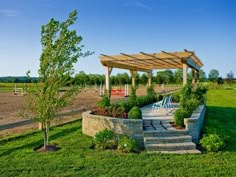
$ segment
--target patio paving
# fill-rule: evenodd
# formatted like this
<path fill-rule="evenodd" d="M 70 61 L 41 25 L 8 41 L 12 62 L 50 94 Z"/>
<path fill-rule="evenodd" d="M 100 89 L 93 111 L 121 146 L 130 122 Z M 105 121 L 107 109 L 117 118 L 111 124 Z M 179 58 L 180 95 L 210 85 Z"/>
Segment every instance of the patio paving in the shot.
<path fill-rule="evenodd" d="M 142 108 L 141 108 L 143 120 L 146 120 L 150 119 L 155 120 L 173 120 L 174 118 L 174 112 L 176 109 L 177 108 L 165 109 L 163 108 L 159 110 L 156 109 L 152 110 L 152 104 L 151 104 L 147 106 L 146 106 Z"/>

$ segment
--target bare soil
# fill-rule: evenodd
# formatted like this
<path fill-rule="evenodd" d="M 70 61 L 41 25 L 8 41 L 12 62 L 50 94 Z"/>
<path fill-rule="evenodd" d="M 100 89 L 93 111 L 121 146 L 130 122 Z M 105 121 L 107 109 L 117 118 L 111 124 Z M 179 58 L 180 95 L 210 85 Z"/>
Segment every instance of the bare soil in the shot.
<path fill-rule="evenodd" d="M 89 89 L 83 89 L 76 97 L 73 103 L 62 109 L 61 113 L 65 113 L 65 114 L 62 119 L 58 119 L 57 120 L 54 124 L 58 124 L 58 120 L 61 122 L 65 122 L 76 119 L 81 118 L 81 112 L 88 110 L 90 110 L 95 107 L 96 107 L 97 102 L 102 98 L 99 96 L 99 90 L 98 92 L 93 88 Z M 21 118 L 19 115 L 19 109 L 25 108 L 26 104 L 24 96 L 20 95 L 15 95 L 11 92 L 3 93 L 0 92 L 0 125 L 4 125 L 7 124 L 21 121 L 26 119 Z M 9 134 L 22 132 L 23 131 L 31 129 L 35 129 L 39 128 L 37 123 L 32 124 L 18 127 L 10 129 L 0 131 L 0 138 Z M 138 96 L 147 94 L 146 93 L 146 87 L 142 86 L 140 86 L 137 91 Z M 126 99 L 128 99 L 124 97 L 120 97 L 115 96 L 111 97 L 111 102 L 116 102 L 120 100 Z M 155 86 L 155 91 L 159 92 L 161 91 L 161 87 L 159 86 Z M 170 90 L 175 88 L 172 87 L 167 87 L 169 88 L 165 88 L 165 90 Z"/>

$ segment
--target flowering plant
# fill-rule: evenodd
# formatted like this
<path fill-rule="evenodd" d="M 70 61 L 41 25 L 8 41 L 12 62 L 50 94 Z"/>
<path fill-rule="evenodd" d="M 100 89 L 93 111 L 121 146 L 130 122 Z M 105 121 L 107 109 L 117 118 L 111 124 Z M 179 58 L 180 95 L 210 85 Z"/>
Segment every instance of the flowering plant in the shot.
<path fill-rule="evenodd" d="M 111 117 L 122 118 L 126 119 L 128 115 L 125 111 L 125 108 L 121 107 L 119 107 L 112 105 L 114 106 L 104 107 L 97 107 L 92 110 L 92 114 L 97 115 L 107 116 Z"/>

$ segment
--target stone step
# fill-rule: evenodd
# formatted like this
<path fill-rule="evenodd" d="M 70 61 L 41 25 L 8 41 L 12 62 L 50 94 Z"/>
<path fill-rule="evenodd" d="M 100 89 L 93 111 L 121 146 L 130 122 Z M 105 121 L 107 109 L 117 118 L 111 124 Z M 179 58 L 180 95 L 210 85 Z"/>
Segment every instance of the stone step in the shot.
<path fill-rule="evenodd" d="M 186 150 L 196 150 L 196 144 L 192 142 L 186 142 L 184 143 L 175 143 L 159 144 L 145 144 L 145 147 L 147 151 L 169 151 Z"/>
<path fill-rule="evenodd" d="M 173 129 L 169 130 L 148 130 L 144 131 L 144 137 L 166 137 L 175 136 L 179 136 L 188 135 L 188 130 L 184 129 L 185 130 L 180 130 Z"/>
<path fill-rule="evenodd" d="M 147 144 L 155 144 L 170 143 L 179 143 L 188 142 L 192 142 L 192 137 L 188 135 L 182 135 L 184 136 L 179 136 L 163 137 L 144 137 L 144 142 Z"/>
<path fill-rule="evenodd" d="M 149 153 L 156 153 L 171 154 L 201 154 L 201 151 L 200 151 L 196 149 L 194 150 L 183 150 L 169 151 L 146 151 Z"/>
<path fill-rule="evenodd" d="M 162 122 L 162 124 L 168 124 L 169 122 L 173 122 L 173 119 L 159 120 L 149 119 L 151 120 L 147 119 L 145 120 L 143 120 L 144 125 L 146 123 L 154 122 L 153 123 L 161 124 L 159 123 Z"/>

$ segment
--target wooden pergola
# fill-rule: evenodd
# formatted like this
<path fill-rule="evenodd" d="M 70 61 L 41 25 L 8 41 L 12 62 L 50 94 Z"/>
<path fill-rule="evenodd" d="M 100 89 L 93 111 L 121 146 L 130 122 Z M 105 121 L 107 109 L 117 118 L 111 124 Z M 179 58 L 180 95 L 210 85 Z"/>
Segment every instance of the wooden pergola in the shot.
<path fill-rule="evenodd" d="M 192 69 L 192 83 L 199 83 L 199 71 L 203 64 L 200 59 L 196 56 L 195 52 L 184 49 L 184 51 L 180 52 L 167 52 L 163 51 L 159 53 L 147 53 L 141 52 L 138 54 L 126 54 L 122 53 L 119 55 L 109 55 L 101 54 L 99 57 L 102 64 L 106 69 L 106 88 L 109 92 L 110 79 L 110 75 L 113 68 L 118 68 L 130 70 L 131 75 L 132 79 L 132 85 L 135 86 L 135 78 L 137 71 L 148 72 L 148 84 L 151 85 L 152 70 L 159 69 L 183 69 L 183 85 L 187 84 L 187 71 L 188 67 Z"/>

